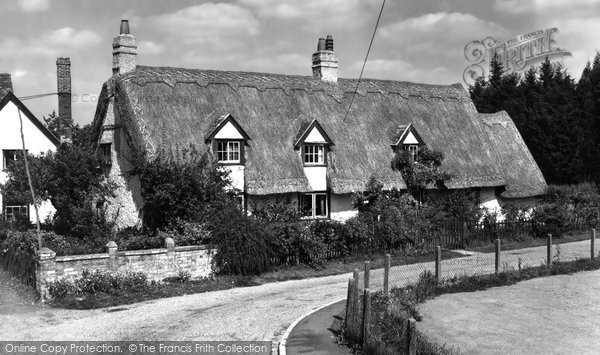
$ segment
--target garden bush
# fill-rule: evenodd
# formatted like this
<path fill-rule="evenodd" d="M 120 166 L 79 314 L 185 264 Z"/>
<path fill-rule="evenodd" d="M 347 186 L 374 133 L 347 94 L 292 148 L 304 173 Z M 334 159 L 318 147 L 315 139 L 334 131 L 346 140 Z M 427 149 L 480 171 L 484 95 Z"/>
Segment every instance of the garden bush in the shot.
<path fill-rule="evenodd" d="M 141 272 L 115 273 L 99 270 L 91 270 L 83 269 L 82 276 L 72 281 L 64 278 L 47 283 L 48 290 L 48 294 L 54 299 L 64 298 L 68 295 L 80 295 L 84 293 L 93 294 L 100 292 L 110 294 L 114 294 L 120 292 L 138 292 L 144 290 L 148 287 L 147 275 Z"/>
<path fill-rule="evenodd" d="M 273 265 L 274 261 L 282 258 L 282 251 L 281 244 L 269 228 L 260 220 L 247 215 L 235 207 L 230 207 L 219 212 L 217 219 L 221 222 L 215 224 L 212 230 L 211 244 L 217 249 L 213 258 L 214 270 L 220 274 L 249 275 L 258 275 L 270 269 Z"/>
<path fill-rule="evenodd" d="M 80 240 L 75 238 L 71 238 L 59 235 L 51 231 L 42 231 L 41 234 L 43 247 L 47 247 L 57 253 L 57 255 L 73 255 L 89 253 L 90 249 L 86 245 L 82 244 Z M 38 244 L 36 231 L 32 230 L 25 231 L 7 230 L 5 236 L 0 244 L 1 250 L 14 249 L 32 251 L 37 250 Z"/>

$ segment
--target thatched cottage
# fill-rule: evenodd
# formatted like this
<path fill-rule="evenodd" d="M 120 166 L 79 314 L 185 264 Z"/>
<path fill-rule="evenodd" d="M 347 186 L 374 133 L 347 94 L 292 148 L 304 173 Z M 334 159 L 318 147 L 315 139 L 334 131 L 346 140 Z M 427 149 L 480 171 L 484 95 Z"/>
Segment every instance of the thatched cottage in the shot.
<path fill-rule="evenodd" d="M 137 48 L 135 37 L 129 33 L 128 23 L 123 21 L 120 34 L 113 41 L 113 76 L 103 85 L 93 124 L 97 143 L 113 160 L 111 175 L 120 185 L 119 197 L 112 207 L 119 225 L 138 224 L 143 208 L 138 181 L 125 173 L 131 168 L 130 154 L 135 151 L 154 153 L 162 147 L 193 144 L 209 149 L 218 161 L 231 170 L 235 187 L 241 191 L 247 208 L 266 199 L 287 196 L 298 205 L 305 217 L 344 219 L 354 215 L 351 193 L 363 190 L 370 177 L 374 176 L 388 189 L 406 187 L 401 175 L 390 168 L 395 148 L 417 151 L 423 145 L 445 153 L 444 167 L 456 176 L 446 184 L 451 189 L 478 188 L 483 205 L 493 209 L 508 199 L 530 200 L 545 192 L 546 182 L 510 118 L 504 113 L 480 115 L 462 85 L 433 85 L 385 80 L 363 79 L 357 87 L 357 80 L 337 78 L 338 62 L 331 37 L 319 40 L 317 50 L 312 56 L 312 76 L 141 66 L 136 63 Z M 356 88 L 357 92 L 349 113 L 348 108 Z"/>

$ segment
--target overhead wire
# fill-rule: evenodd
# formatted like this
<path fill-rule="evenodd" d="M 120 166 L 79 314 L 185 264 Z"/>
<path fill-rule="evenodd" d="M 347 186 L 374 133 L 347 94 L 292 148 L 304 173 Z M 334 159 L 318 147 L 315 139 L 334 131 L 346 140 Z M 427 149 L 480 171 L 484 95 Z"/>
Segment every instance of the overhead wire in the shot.
<path fill-rule="evenodd" d="M 374 40 L 380 21 L 385 4 L 386 0 L 383 0 L 381 8 L 374 29 L 366 54 L 360 73 L 359 77 L 352 95 L 351 100 L 346 113 L 344 117 L 342 122 L 344 122 L 349 114 L 356 94 L 363 75 L 364 69 Z"/>

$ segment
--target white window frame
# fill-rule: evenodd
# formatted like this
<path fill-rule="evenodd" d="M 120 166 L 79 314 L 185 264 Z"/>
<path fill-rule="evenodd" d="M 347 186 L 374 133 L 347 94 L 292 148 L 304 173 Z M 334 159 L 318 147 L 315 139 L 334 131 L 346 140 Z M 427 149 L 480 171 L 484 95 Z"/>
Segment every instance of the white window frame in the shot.
<path fill-rule="evenodd" d="M 4 208 L 4 218 L 7 220 L 16 218 L 15 217 L 15 209 L 27 216 L 29 219 L 29 206 L 27 205 L 6 205 Z M 9 209 L 11 210 L 11 213 L 8 213 Z"/>
<path fill-rule="evenodd" d="M 217 158 L 220 163 L 241 163 L 241 148 L 240 141 L 234 140 L 217 140 L 215 146 L 215 151 Z M 224 157 L 226 159 L 220 159 Z M 237 155 L 237 160 L 236 157 L 236 153 Z"/>
<path fill-rule="evenodd" d="M 312 193 L 305 193 L 300 195 L 300 212 L 302 215 L 304 204 L 303 205 L 304 199 L 310 196 L 311 202 L 311 215 L 303 215 L 302 218 L 309 219 L 321 219 L 328 218 L 329 214 L 329 192 L 314 192 Z M 325 196 L 325 215 L 317 215 L 316 213 L 317 207 L 316 209 L 317 196 Z"/>
<path fill-rule="evenodd" d="M 304 165 L 325 165 L 325 144 L 311 144 L 307 143 L 303 145 L 303 161 Z"/>
<path fill-rule="evenodd" d="M 5 171 L 8 167 L 7 159 L 7 155 L 9 152 L 13 154 L 13 159 L 9 159 L 16 162 L 18 157 L 18 152 L 23 151 L 20 149 L 6 149 L 2 151 L 3 155 L 3 168 Z"/>
<path fill-rule="evenodd" d="M 411 156 L 412 160 L 415 161 L 416 161 L 419 148 L 419 146 L 415 144 L 409 144 L 411 145 L 407 145 L 407 150 Z"/>

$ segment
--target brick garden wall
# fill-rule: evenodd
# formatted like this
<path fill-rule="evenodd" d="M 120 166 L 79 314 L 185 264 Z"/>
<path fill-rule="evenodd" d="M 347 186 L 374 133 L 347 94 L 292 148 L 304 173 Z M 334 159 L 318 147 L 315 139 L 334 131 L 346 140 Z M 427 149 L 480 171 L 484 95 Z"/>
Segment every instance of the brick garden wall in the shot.
<path fill-rule="evenodd" d="M 211 250 L 204 246 L 175 246 L 171 238 L 167 238 L 165 248 L 157 249 L 129 251 L 118 251 L 118 247 L 113 241 L 107 244 L 107 253 L 67 256 L 56 256 L 55 252 L 47 248 L 43 248 L 37 253 L 36 288 L 39 294 L 44 298 L 46 294 L 46 284 L 55 280 L 64 278 L 73 280 L 81 276 L 84 269 L 124 273 L 129 272 L 142 272 L 148 276 L 148 280 L 154 280 L 159 281 L 167 277 L 176 276 L 181 271 L 186 271 L 190 273 L 192 278 L 209 276 L 211 272 Z"/>

